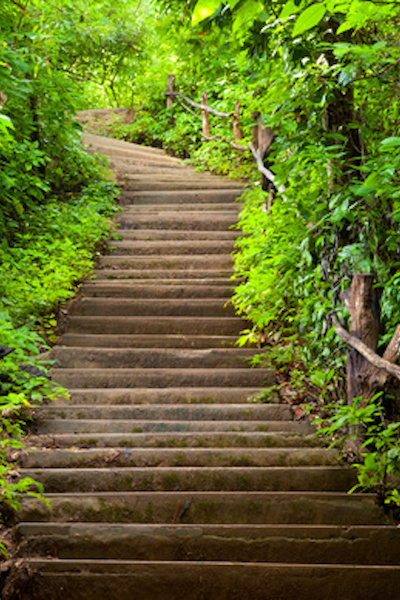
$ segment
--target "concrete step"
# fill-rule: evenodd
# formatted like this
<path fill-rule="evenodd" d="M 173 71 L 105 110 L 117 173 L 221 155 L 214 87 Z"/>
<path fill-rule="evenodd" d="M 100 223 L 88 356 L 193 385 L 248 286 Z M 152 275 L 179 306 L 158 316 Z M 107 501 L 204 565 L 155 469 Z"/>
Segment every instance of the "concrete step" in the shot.
<path fill-rule="evenodd" d="M 110 241 L 107 245 L 113 249 L 112 256 L 121 255 L 160 255 L 164 256 L 169 255 L 185 255 L 189 254 L 202 255 L 230 254 L 234 248 L 234 240 L 219 241 L 213 240 L 185 240 L 171 241 L 173 240 L 153 241 Z"/>
<path fill-rule="evenodd" d="M 125 405 L 111 406 L 107 404 L 101 405 L 86 404 L 82 405 L 61 406 L 55 405 L 39 407 L 35 412 L 36 418 L 81 419 L 122 419 L 126 420 L 147 419 L 158 421 L 162 420 L 199 421 L 226 421 L 230 420 L 237 421 L 294 421 L 294 416 L 291 407 L 285 404 L 235 404 L 191 404 L 187 405 L 181 404 Z"/>
<path fill-rule="evenodd" d="M 134 280 L 144 282 L 157 280 L 165 282 L 169 280 L 172 286 L 176 282 L 180 282 L 186 278 L 189 285 L 195 284 L 199 285 L 204 281 L 214 281 L 216 285 L 223 283 L 229 283 L 232 273 L 232 269 L 203 269 L 199 268 L 171 269 L 159 269 L 153 268 L 149 270 L 136 269 L 130 268 L 124 269 L 116 267 L 117 268 L 110 268 L 94 269 L 93 274 L 97 280 Z"/>
<path fill-rule="evenodd" d="M 22 508 L 17 516 L 19 521 L 52 522 L 60 521 L 77 522 L 147 523 L 230 524 L 330 524 L 347 526 L 352 525 L 382 525 L 391 523 L 377 503 L 374 494 L 349 494 L 341 492 L 287 492 L 254 492 L 250 491 L 242 492 L 195 492 L 118 492 L 47 494 L 51 507 L 34 498 L 26 497 L 22 498 Z"/>
<path fill-rule="evenodd" d="M 156 202 L 136 205 L 127 205 L 121 214 L 126 216 L 157 215 L 161 215 L 175 213 L 184 213 L 199 217 L 203 214 L 230 217 L 236 221 L 241 207 L 238 203 L 234 204 L 220 203 L 203 203 L 199 202 L 187 203 L 183 205 L 175 202 L 161 205 Z"/>
<path fill-rule="evenodd" d="M 175 229 L 171 228 L 167 229 L 147 229 L 143 228 L 139 229 L 128 229 L 118 228 L 117 233 L 124 241 L 133 240 L 143 240 L 147 241 L 166 240 L 176 241 L 180 240 L 193 241 L 197 240 L 202 241 L 213 241 L 217 242 L 227 240 L 235 240 L 238 236 L 240 232 L 233 230 L 211 230 Z"/>
<path fill-rule="evenodd" d="M 117 215 L 114 220 L 124 229 L 161 229 L 207 231 L 214 231 L 227 230 L 234 226 L 237 220 L 237 215 L 236 211 L 232 211 L 225 213 L 213 211 L 203 211 L 199 213 L 191 211 L 184 211 L 181 209 L 178 213 L 173 211 L 143 213 L 139 214 L 125 211 Z"/>
<path fill-rule="evenodd" d="M 185 433 L 196 432 L 200 433 L 207 432 L 235 432 L 239 433 L 256 432 L 269 432 L 292 433 L 297 435 L 313 432 L 308 422 L 287 421 L 281 420 L 276 421 L 248 420 L 244 421 L 231 419 L 223 420 L 210 419 L 206 420 L 181 420 L 177 418 L 173 419 L 145 418 L 127 419 L 119 418 L 109 419 L 95 418 L 90 415 L 86 418 L 64 418 L 56 419 L 39 417 L 37 424 L 37 434 L 80 433 L 114 433 L 118 434 L 131 433 L 170 433 L 181 432 Z"/>
<path fill-rule="evenodd" d="M 151 153 L 157 156 L 167 156 L 165 150 L 155 147 L 145 146 L 122 140 L 118 140 L 114 138 L 103 136 L 98 135 L 86 132 L 84 132 L 83 138 L 85 143 L 96 145 L 97 144 L 105 145 L 109 148 L 120 148 L 135 149 L 139 151 L 145 150 L 149 153 Z"/>
<path fill-rule="evenodd" d="M 57 404 L 106 404 L 110 405 L 121 404 L 162 404 L 166 405 L 180 403 L 184 404 L 243 403 L 253 405 L 260 393 L 260 389 L 252 387 L 230 388 L 220 388 L 212 387 L 206 388 L 198 387 L 184 388 L 171 387 L 167 389 L 147 388 L 81 389 L 69 388 L 70 398 L 65 400 L 59 399 Z M 270 402 L 279 402 L 277 396 L 272 392 Z"/>
<path fill-rule="evenodd" d="M 71 306 L 69 314 L 77 316 L 114 316 L 118 317 L 129 316 L 180 316 L 203 317 L 235 317 L 235 312 L 231 302 L 225 298 L 218 298 L 214 299 L 204 298 L 199 299 L 195 298 L 183 299 L 184 298 L 160 299 L 156 298 L 148 299 L 118 298 L 116 299 L 108 297 L 106 298 L 82 298 Z"/>
<path fill-rule="evenodd" d="M 222 187 L 232 187 L 242 189 L 246 184 L 240 180 L 229 179 L 223 176 L 219 176 L 208 172 L 198 172 L 186 165 L 185 171 L 177 175 L 171 174 L 162 178 L 162 181 L 187 181 L 189 180 L 195 182 L 213 182 Z M 126 178 L 127 180 L 154 181 L 154 177 L 145 174 L 133 175 L 127 173 Z M 165 152 L 164 155 L 168 156 Z"/>
<path fill-rule="evenodd" d="M 68 320 L 68 329 L 69 333 L 90 334 L 120 334 L 124 335 L 133 334 L 156 334 L 160 335 L 169 334 L 194 335 L 226 335 L 230 336 L 239 335 L 241 330 L 246 326 L 246 321 L 235 317 L 199 317 L 195 318 L 182 316 L 178 317 L 168 317 L 152 316 L 151 319 L 140 317 L 107 317 L 85 316 L 71 316 Z"/>
<path fill-rule="evenodd" d="M 206 204 L 208 205 L 217 204 L 223 206 L 235 205 L 238 197 L 242 194 L 243 190 L 226 186 L 217 189 L 215 184 L 211 184 L 207 182 L 200 183 L 194 187 L 187 179 L 182 181 L 181 187 L 178 191 L 162 189 L 145 191 L 138 191 L 140 188 L 132 189 L 125 187 L 119 198 L 119 203 L 124 206 L 134 205 L 135 207 L 150 204 L 157 204 L 160 206 L 173 204 L 182 206 L 181 208 L 187 204 L 192 205 Z"/>
<path fill-rule="evenodd" d="M 230 179 L 207 172 L 202 172 L 196 171 L 192 168 L 186 165 L 183 171 L 172 174 L 168 174 L 162 178 L 163 181 L 178 180 L 206 181 L 209 182 L 221 183 L 225 186 L 230 185 L 231 187 L 242 188 L 245 186 L 246 182 L 240 180 Z M 138 178 L 148 180 L 150 176 L 145 173 L 135 174 L 133 175 L 129 172 L 127 172 L 127 178 L 133 177 L 134 179 Z"/>
<path fill-rule="evenodd" d="M 162 256 L 131 256 L 127 255 L 115 256 L 105 256 L 101 257 L 97 265 L 97 269 L 125 269 L 142 270 L 159 269 L 172 270 L 176 269 L 180 270 L 203 269 L 216 269 L 227 270 L 232 267 L 232 259 L 231 255 L 216 254 L 212 255 L 184 255 Z"/>
<path fill-rule="evenodd" d="M 183 368 L 179 369 L 165 368 L 109 369 L 87 369 L 83 368 L 63 369 L 58 368 L 51 371 L 54 381 L 67 388 L 71 387 L 94 388 L 92 387 L 108 388 L 153 387 L 157 388 L 180 387 L 238 387 L 242 386 L 247 387 L 256 386 L 267 387 L 275 384 L 275 371 L 267 369 L 238 369 L 216 368 L 212 369 L 202 368 Z"/>
<path fill-rule="evenodd" d="M 121 281 L 113 282 L 103 281 L 97 281 L 85 282 L 80 289 L 80 294 L 86 297 L 129 298 L 145 298 L 149 299 L 164 298 L 179 298 L 183 299 L 194 298 L 222 298 L 224 303 L 231 296 L 233 289 L 233 285 L 229 283 L 221 283 L 220 280 L 212 284 L 196 285 L 189 285 L 182 282 L 175 282 L 175 284 L 171 284 L 171 280 L 166 280 L 170 283 L 159 283 L 154 280 L 138 281 Z"/>
<path fill-rule="evenodd" d="M 90 148 L 97 153 L 106 155 L 111 161 L 115 158 L 122 158 L 139 163 L 145 163 L 153 166 L 162 166 L 169 165 L 176 167 L 182 165 L 182 162 L 174 158 L 162 153 L 156 153 L 152 150 L 148 151 L 146 147 L 136 146 L 112 146 L 106 141 L 99 140 L 95 142 L 87 142 Z"/>
<path fill-rule="evenodd" d="M 235 200 L 245 190 L 235 182 L 225 181 L 202 180 L 194 177 L 170 178 L 155 178 L 151 176 L 139 176 L 127 174 L 124 178 L 124 183 L 123 187 L 124 191 L 161 191 L 159 192 L 171 191 L 176 194 L 181 191 L 194 190 L 209 190 L 217 194 L 222 190 L 227 190 L 230 194 L 231 201 Z"/>
<path fill-rule="evenodd" d="M 126 205 L 123 214 L 127 216 L 134 215 L 145 215 L 168 213 L 183 211 L 192 213 L 199 216 L 203 213 L 212 214 L 217 214 L 220 216 L 231 216 L 236 219 L 241 207 L 239 204 L 193 202 L 182 204 L 178 202 L 160 205 L 155 197 L 155 202 L 153 203 Z"/>
<path fill-rule="evenodd" d="M 105 154 L 104 149 L 97 151 L 106 156 L 111 169 L 123 185 L 124 176 L 128 173 L 135 174 L 139 173 L 146 174 L 151 174 L 155 176 L 159 176 L 165 174 L 176 174 L 180 173 L 193 175 L 193 171 L 188 171 L 187 166 L 180 162 L 167 162 L 158 160 L 158 156 L 149 154 L 143 155 L 139 158 L 132 160 L 129 156 L 112 154 Z"/>
<path fill-rule="evenodd" d="M 59 523 L 23 523 L 17 526 L 16 534 L 19 556 L 51 556 L 60 559 L 115 559 L 159 561 L 215 561 L 304 563 L 309 564 L 322 563 L 398 565 L 398 558 L 400 551 L 400 529 L 396 527 L 315 525 L 182 525 Z M 318 545 L 318 556 L 314 550 Z"/>
<path fill-rule="evenodd" d="M 148 368 L 155 369 L 208 368 L 212 369 L 217 368 L 221 369 L 228 368 L 243 368 L 250 365 L 249 361 L 254 357 L 255 349 L 224 348 L 204 349 L 146 348 L 133 349 L 129 348 L 99 348 L 63 347 L 57 346 L 50 351 L 49 357 L 56 361 L 55 366 L 61 368 L 98 369 L 102 368 L 107 369 L 113 368 L 118 369 L 137 369 Z"/>
<path fill-rule="evenodd" d="M 206 599 L 211 600 L 237 600 L 241 598 L 249 600 L 274 600 L 293 597 L 295 591 L 297 600 L 308 600 L 312 598 L 323 598 L 327 600 L 336 600 L 340 598 L 350 598 L 354 600 L 381 600 L 385 598 L 395 598 L 400 584 L 400 566 L 381 566 L 306 564 L 220 562 L 119 561 L 28 559 L 29 572 L 34 573 L 20 584 L 26 591 L 18 590 L 18 599 L 23 600 L 49 600 L 62 600 L 68 597 L 77 600 L 87 600 L 103 598 L 110 600 L 127 600 L 133 597 L 138 600 L 153 600 L 158 597 L 167 600 L 177 600 L 183 596 L 188 600 Z"/>
<path fill-rule="evenodd" d="M 189 348 L 196 349 L 227 348 L 233 348 L 237 340 L 237 336 L 218 336 L 164 335 L 160 338 L 157 334 L 145 335 L 131 335 L 71 334 L 65 333 L 58 341 L 59 345 L 63 346 L 76 347 L 129 348 Z"/>
<path fill-rule="evenodd" d="M 298 466 L 327 465 L 336 466 L 338 462 L 337 452 L 323 448 L 251 448 L 244 451 L 239 448 L 212 449 L 198 448 L 179 449 L 171 448 L 122 448 L 118 448 L 33 450 L 29 453 L 23 453 L 18 461 L 22 468 L 46 468 L 50 467 L 67 468 L 147 467 L 168 466 L 173 467 L 184 466 L 246 466 L 250 467 L 271 466 Z"/>
<path fill-rule="evenodd" d="M 20 469 L 20 477 L 30 477 L 43 484 L 46 493 L 112 491 L 234 491 L 348 491 L 357 481 L 356 475 L 353 469 L 342 467 L 322 466 L 266 467 L 162 467 L 72 468 Z"/>
<path fill-rule="evenodd" d="M 302 435 L 298 437 L 291 432 L 267 431 L 244 431 L 240 432 L 226 431 L 205 431 L 182 432 L 177 431 L 173 433 L 169 432 L 125 433 L 53 433 L 30 436 L 29 441 L 30 446 L 53 448 L 57 447 L 64 448 L 78 447 L 91 448 L 113 448 L 117 447 L 132 448 L 240 448 L 246 449 L 251 448 L 305 447 L 304 448 L 323 446 L 321 442 L 313 435 Z"/>

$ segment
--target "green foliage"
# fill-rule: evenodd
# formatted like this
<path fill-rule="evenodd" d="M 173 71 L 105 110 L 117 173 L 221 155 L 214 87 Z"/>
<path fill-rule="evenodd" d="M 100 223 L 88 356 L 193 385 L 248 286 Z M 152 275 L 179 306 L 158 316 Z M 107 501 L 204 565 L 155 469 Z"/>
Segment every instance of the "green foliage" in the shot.
<path fill-rule="evenodd" d="M 86 6 L 76 3 L 60 2 L 55 5 L 36 0 L 21 3 L 0 3 L 0 322 L 0 344 L 14 350 L 0 361 L 0 511 L 2 516 L 7 507 L 18 510 L 23 493 L 43 498 L 41 485 L 29 478 L 21 478 L 13 462 L 13 452 L 24 446 L 22 440 L 33 409 L 43 401 L 50 401 L 67 392 L 48 380 L 47 373 L 52 364 L 42 355 L 55 340 L 56 314 L 60 304 L 72 296 L 74 286 L 88 273 L 110 227 L 109 219 L 115 212 L 115 186 L 108 182 L 100 160 L 87 154 L 83 149 L 80 128 L 73 115 L 82 101 L 80 76 L 91 69 L 112 88 L 113 66 L 124 62 L 127 54 L 137 52 L 136 44 L 126 39 L 136 26 L 123 30 L 118 20 L 101 23 L 102 14 L 93 7 L 89 14 L 92 25 L 90 37 L 91 43 L 79 65 L 72 59 L 75 51 L 81 52 L 85 26 L 74 28 L 71 21 L 88 12 Z M 5 553 L 5 546 L 0 543 L 0 552 Z M 116 61 L 111 64 L 111 54 Z"/>
<path fill-rule="evenodd" d="M 57 311 L 59 305 L 74 294 L 74 287 L 93 268 L 93 259 L 109 231 L 109 219 L 116 211 L 114 186 L 103 180 L 88 186 L 81 195 L 70 199 L 64 203 L 55 198 L 47 201 L 44 209 L 39 206 L 31 210 L 23 230 L 14 235 L 13 244 L 9 246 L 4 239 L 0 247 L 0 344 L 15 350 L 0 361 L 0 513 L 7 506 L 13 509 L 19 509 L 21 496 L 26 493 L 44 500 L 42 486 L 29 478 L 18 479 L 18 473 L 10 459 L 10 450 L 24 447 L 21 441 L 30 420 L 31 409 L 45 400 L 51 401 L 67 392 L 49 380 L 46 375 L 52 363 L 41 356 L 56 339 L 54 332 L 57 322 L 53 312 Z"/>
<path fill-rule="evenodd" d="M 356 442 L 361 433 L 363 440 L 360 450 L 360 455 L 353 464 L 357 471 L 358 484 L 350 490 L 376 491 L 381 501 L 387 504 L 393 504 L 400 506 L 400 497 L 398 489 L 400 484 L 400 423 L 387 423 L 379 393 L 367 402 L 360 398 L 355 398 L 351 405 L 328 406 L 326 417 L 316 419 L 320 426 L 319 433 L 324 436 L 332 446 L 347 447 L 351 441 Z"/>

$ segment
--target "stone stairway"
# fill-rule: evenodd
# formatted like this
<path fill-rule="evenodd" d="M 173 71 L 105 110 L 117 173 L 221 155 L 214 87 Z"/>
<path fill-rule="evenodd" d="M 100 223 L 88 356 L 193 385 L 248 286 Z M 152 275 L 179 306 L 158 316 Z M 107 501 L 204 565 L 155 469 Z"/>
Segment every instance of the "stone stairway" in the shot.
<path fill-rule="evenodd" d="M 235 341 L 245 323 L 236 317 L 228 301 L 232 290 L 230 256 L 237 233 L 230 227 L 236 222 L 241 185 L 207 174 L 199 174 L 158 150 L 87 134 L 87 143 L 96 151 L 108 155 L 123 185 L 123 212 L 118 215 L 120 240 L 110 242 L 113 252 L 99 260 L 94 279 L 85 282 L 70 312 L 67 331 L 52 354 L 57 363 L 52 377 L 68 388 L 72 397 L 40 409 L 36 434 L 30 441 L 37 448 L 21 458 L 21 473 L 43 482 L 52 508 L 32 498 L 24 499 L 15 531 L 18 561 L 7 598 L 26 600 L 159 600 L 338 600 L 386 600 L 400 598 L 400 531 L 389 523 L 371 494 L 345 494 L 354 482 L 353 470 L 338 465 L 335 453 L 320 446 L 307 423 L 296 421 L 288 405 L 254 402 L 261 389 L 274 385 L 274 372 L 264 368 L 250 369 L 248 360 L 256 350 L 236 348 Z"/>

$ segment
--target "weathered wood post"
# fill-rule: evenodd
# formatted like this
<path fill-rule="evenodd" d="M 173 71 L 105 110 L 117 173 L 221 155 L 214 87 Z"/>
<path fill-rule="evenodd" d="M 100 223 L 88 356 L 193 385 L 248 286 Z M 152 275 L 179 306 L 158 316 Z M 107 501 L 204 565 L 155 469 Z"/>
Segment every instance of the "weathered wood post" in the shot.
<path fill-rule="evenodd" d="M 349 333 L 361 341 L 375 353 L 379 338 L 379 300 L 373 286 L 375 276 L 365 273 L 355 273 L 350 290 L 350 295 L 347 299 L 347 304 L 351 319 Z M 366 399 L 371 398 L 374 392 L 370 384 L 370 378 L 374 368 L 369 361 L 353 348 L 349 348 L 347 352 L 348 361 L 347 380 L 348 402 L 352 403 L 353 399 L 362 396 Z"/>
<path fill-rule="evenodd" d="M 240 113 L 241 107 L 240 103 L 237 99 L 235 102 L 235 106 L 233 120 L 232 122 L 233 126 L 233 131 L 234 139 L 235 141 L 239 141 L 243 139 L 243 134 L 240 125 Z"/>
<path fill-rule="evenodd" d="M 173 105 L 174 101 L 175 85 L 175 75 L 167 75 L 167 89 L 166 96 L 167 108 L 169 108 Z"/>
<path fill-rule="evenodd" d="M 252 129 L 252 144 L 255 150 L 259 149 L 258 148 L 259 133 L 260 121 L 260 113 L 258 112 L 252 112 L 252 119 L 257 122 L 253 124 Z"/>
<path fill-rule="evenodd" d="M 203 108 L 202 113 L 202 128 L 203 136 L 206 138 L 210 137 L 209 113 L 209 112 Z M 208 96 L 207 92 L 203 92 L 202 95 L 202 102 L 203 106 L 208 107 Z"/>
<path fill-rule="evenodd" d="M 260 113 L 258 113 L 257 120 L 258 121 L 257 134 L 258 138 L 257 145 L 262 161 L 265 167 L 269 167 L 267 159 L 270 149 L 275 138 L 271 128 L 263 126 Z M 275 188 L 272 182 L 262 173 L 262 189 L 268 193 L 268 199 L 267 210 L 270 211 L 274 200 Z"/>

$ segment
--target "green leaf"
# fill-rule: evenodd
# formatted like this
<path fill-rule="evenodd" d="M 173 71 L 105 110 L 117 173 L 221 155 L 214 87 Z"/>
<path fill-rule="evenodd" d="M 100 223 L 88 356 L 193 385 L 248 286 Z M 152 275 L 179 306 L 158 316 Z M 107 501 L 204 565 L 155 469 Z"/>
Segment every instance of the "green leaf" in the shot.
<path fill-rule="evenodd" d="M 384 149 L 396 147 L 400 146 L 400 137 L 388 137 L 381 142 L 381 148 Z"/>
<path fill-rule="evenodd" d="M 301 13 L 296 21 L 294 29 L 292 35 L 294 37 L 307 31 L 317 25 L 322 19 L 326 13 L 326 9 L 323 3 L 318 3 L 312 5 L 307 8 Z"/>
<path fill-rule="evenodd" d="M 285 5 L 282 10 L 279 16 L 279 18 L 284 20 L 295 14 L 299 12 L 299 7 L 295 4 L 293 0 L 289 0 Z"/>
<path fill-rule="evenodd" d="M 247 0 L 242 4 L 241 4 L 237 11 L 235 11 L 233 24 L 232 29 L 234 33 L 238 32 L 243 28 L 248 29 L 263 9 L 262 5 L 256 0 Z"/>
<path fill-rule="evenodd" d="M 193 12 L 192 19 L 192 26 L 196 25 L 200 22 L 211 16 L 219 7 L 221 3 L 219 0 L 199 0 L 196 5 Z"/>

